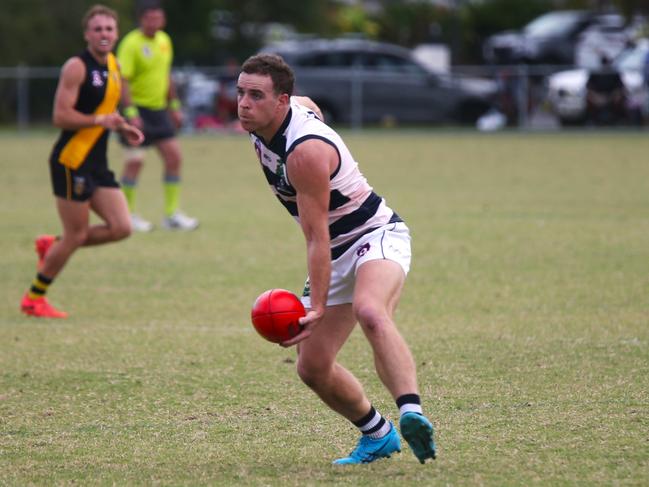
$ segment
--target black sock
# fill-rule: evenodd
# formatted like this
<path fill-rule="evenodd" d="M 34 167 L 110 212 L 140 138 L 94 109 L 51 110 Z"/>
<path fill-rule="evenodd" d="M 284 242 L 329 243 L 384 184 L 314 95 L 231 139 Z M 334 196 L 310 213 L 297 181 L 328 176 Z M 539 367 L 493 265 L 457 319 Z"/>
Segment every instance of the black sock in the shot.
<path fill-rule="evenodd" d="M 419 414 L 423 414 L 421 406 L 421 400 L 419 394 L 405 394 L 397 398 L 396 403 L 400 411 L 400 416 L 408 412 L 413 412 Z"/>
<path fill-rule="evenodd" d="M 377 412 L 373 405 L 367 415 L 352 423 L 360 430 L 362 434 L 374 439 L 383 438 L 390 430 L 391 426 L 380 413 Z"/>
<path fill-rule="evenodd" d="M 29 299 L 37 299 L 46 295 L 48 288 L 52 283 L 53 279 L 47 277 L 40 273 L 37 273 L 37 275 L 33 281 L 31 287 L 29 291 Z"/>

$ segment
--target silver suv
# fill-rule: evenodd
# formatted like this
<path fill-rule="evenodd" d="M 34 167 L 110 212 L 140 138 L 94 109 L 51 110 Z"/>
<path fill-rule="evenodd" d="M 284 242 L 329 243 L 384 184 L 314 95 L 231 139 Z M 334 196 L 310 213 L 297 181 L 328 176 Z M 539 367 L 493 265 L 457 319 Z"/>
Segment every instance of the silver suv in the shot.
<path fill-rule="evenodd" d="M 490 109 L 497 90 L 496 83 L 490 80 L 455 76 L 431 72 L 415 60 L 410 50 L 390 44 L 357 39 L 315 39 L 303 41 L 287 41 L 266 46 L 262 52 L 279 54 L 293 67 L 296 77 L 296 94 L 309 96 L 320 106 L 329 122 L 350 123 L 357 125 L 364 123 L 473 123 Z"/>

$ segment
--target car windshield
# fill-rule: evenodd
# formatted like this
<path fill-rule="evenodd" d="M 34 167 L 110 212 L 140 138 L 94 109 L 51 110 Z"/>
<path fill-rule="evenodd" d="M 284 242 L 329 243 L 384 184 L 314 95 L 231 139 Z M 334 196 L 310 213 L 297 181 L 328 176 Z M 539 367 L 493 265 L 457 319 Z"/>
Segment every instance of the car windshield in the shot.
<path fill-rule="evenodd" d="M 536 37 L 561 36 L 569 33 L 582 20 L 582 16 L 574 12 L 553 12 L 541 16 L 530 23 L 524 28 L 524 33 L 529 36 Z"/>
<path fill-rule="evenodd" d="M 649 52 L 649 44 L 642 47 L 638 47 L 626 50 L 619 55 L 615 60 L 614 65 L 618 70 L 635 71 L 642 71 L 646 57 Z"/>
<path fill-rule="evenodd" d="M 354 50 L 338 51 L 333 50 L 325 52 L 312 54 L 305 53 L 301 56 L 296 64 L 302 67 L 335 68 L 339 68 L 360 67 L 374 71 L 378 71 L 388 73 L 406 73 L 420 75 L 427 75 L 426 70 L 411 60 L 388 53 L 372 52 L 368 52 L 360 50 Z"/>

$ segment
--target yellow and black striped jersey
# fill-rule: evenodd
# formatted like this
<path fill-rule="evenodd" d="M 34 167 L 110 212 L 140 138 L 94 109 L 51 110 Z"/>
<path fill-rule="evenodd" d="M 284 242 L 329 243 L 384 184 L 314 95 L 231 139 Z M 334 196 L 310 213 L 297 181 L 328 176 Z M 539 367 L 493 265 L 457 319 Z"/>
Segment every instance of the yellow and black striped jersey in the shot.
<path fill-rule="evenodd" d="M 102 65 L 86 50 L 78 56 L 84 63 L 86 68 L 86 78 L 80 87 L 77 101 L 74 108 L 78 111 L 85 114 L 108 114 L 116 111 L 121 92 L 121 80 L 115 55 L 109 53 L 106 65 Z M 96 161 L 106 164 L 107 143 L 109 131 L 101 126 L 94 126 L 75 130 L 63 130 L 52 151 L 51 160 L 62 164 L 72 169 L 76 169 L 88 161 Z"/>

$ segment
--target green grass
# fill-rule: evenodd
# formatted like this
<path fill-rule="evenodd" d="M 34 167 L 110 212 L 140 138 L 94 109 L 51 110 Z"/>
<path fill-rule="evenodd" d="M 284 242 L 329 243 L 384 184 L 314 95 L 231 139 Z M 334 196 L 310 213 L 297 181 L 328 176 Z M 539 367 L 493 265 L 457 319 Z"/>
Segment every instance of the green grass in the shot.
<path fill-rule="evenodd" d="M 439 459 L 422 467 L 407 448 L 394 458 L 358 468 L 333 468 L 329 461 L 349 451 L 357 439 L 354 428 L 321 405 L 294 374 L 294 353 L 261 340 L 250 325 L 249 309 L 257 294 L 275 286 L 300 291 L 305 277 L 304 243 L 299 230 L 267 189 L 246 137 L 183 137 L 185 164 L 184 208 L 202 220 L 201 229 L 187 235 L 158 231 L 116 244 L 78 251 L 50 291 L 50 299 L 72 315 L 65 321 L 40 321 L 19 315 L 17 303 L 35 274 L 34 235 L 60 231 L 50 191 L 46 159 L 55 134 L 1 135 L 2 159 L 0 292 L 0 485 L 314 485 L 318 484 L 369 485 L 646 485 L 649 481 L 649 138 L 645 133 L 497 134 L 371 131 L 344 135 L 368 179 L 410 225 L 413 237 L 413 265 L 397 315 L 399 326 L 415 353 L 424 406 L 436 425 Z M 370 349 L 359 332 L 353 334 L 340 359 L 362 380 L 374 404 L 395 421 L 397 409 L 374 374 Z M 140 191 L 141 213 L 158 221 L 162 210 L 159 161 L 150 154 Z M 120 148 L 111 146 L 113 168 L 119 168 Z"/>

